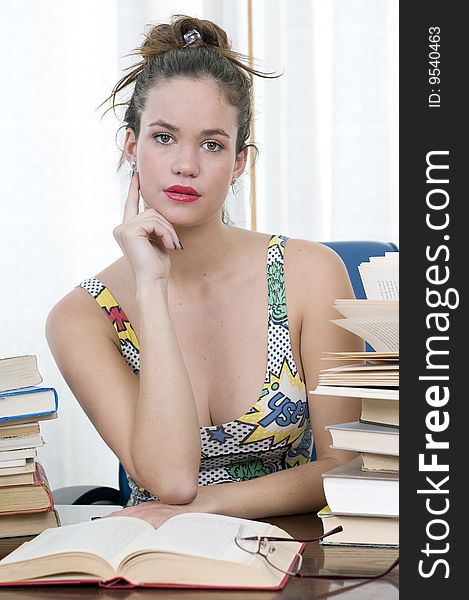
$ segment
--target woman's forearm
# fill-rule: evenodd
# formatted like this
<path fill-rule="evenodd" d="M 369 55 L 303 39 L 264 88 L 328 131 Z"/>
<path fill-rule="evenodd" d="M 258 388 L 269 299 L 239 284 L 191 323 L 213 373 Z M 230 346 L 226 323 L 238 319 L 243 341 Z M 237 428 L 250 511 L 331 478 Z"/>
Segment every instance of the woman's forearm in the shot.
<path fill-rule="evenodd" d="M 140 320 L 140 385 L 132 436 L 131 453 L 139 484 L 165 502 L 183 504 L 192 500 L 197 492 L 197 483 L 200 460 L 200 435 L 197 411 L 193 392 L 169 312 L 167 298 L 167 281 L 162 280 L 139 287 L 137 291 L 137 303 Z"/>
<path fill-rule="evenodd" d="M 321 510 L 326 503 L 323 490 L 322 473 L 336 466 L 336 461 L 331 457 L 316 461 L 247 481 L 199 487 L 199 493 L 195 503 L 200 503 L 204 510 L 225 515 L 253 519 L 315 511 Z"/>

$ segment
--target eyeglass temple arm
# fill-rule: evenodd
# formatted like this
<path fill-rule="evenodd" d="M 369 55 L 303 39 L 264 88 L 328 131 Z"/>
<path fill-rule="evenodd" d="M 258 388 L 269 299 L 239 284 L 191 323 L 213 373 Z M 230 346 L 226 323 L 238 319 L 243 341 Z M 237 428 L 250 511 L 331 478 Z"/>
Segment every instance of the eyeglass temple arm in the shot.
<path fill-rule="evenodd" d="M 245 540 L 256 540 L 260 539 L 264 540 L 268 542 L 273 541 L 298 542 L 310 542 L 322 540 L 324 538 L 333 534 L 343 531 L 343 527 L 340 525 L 326 533 L 316 537 L 308 538 L 290 538 L 270 536 L 251 536 L 239 538 Z"/>

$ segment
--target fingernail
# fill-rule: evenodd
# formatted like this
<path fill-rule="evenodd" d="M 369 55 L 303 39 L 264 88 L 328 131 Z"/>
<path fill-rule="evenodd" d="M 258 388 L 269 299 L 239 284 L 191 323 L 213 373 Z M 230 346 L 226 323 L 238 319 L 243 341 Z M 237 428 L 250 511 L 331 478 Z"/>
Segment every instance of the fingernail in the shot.
<path fill-rule="evenodd" d="M 180 240 L 179 243 L 180 247 L 183 251 L 184 249 L 184 248 Z"/>

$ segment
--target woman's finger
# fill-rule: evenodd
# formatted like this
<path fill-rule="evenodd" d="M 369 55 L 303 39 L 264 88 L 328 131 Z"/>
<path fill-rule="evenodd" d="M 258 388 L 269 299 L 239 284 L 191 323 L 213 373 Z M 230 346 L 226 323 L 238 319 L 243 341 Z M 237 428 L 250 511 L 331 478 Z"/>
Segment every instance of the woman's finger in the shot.
<path fill-rule="evenodd" d="M 153 244 L 160 244 L 164 247 L 169 250 L 177 249 L 178 247 L 173 238 L 174 233 L 169 226 L 162 222 L 149 212 L 139 214 L 134 220 L 127 223 L 123 223 L 115 228 L 115 236 L 118 242 L 126 247 L 133 240 L 143 237 L 148 239 Z"/>
<path fill-rule="evenodd" d="M 139 180 L 139 176 L 137 171 L 134 171 L 129 188 L 127 197 L 124 208 L 123 222 L 126 222 L 133 218 L 139 214 L 139 199 L 140 195 Z"/>
<path fill-rule="evenodd" d="M 182 249 L 182 245 L 176 232 L 172 224 L 162 215 L 154 209 L 146 209 L 139 217 L 139 218 L 146 214 L 147 214 L 150 219 L 156 219 L 162 226 L 167 228 L 172 238 L 175 249 Z"/>

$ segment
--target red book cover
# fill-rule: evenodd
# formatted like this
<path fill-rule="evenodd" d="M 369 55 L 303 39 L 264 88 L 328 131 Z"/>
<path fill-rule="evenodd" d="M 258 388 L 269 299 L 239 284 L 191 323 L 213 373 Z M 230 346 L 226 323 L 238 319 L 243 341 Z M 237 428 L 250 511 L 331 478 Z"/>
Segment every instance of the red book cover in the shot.
<path fill-rule="evenodd" d="M 0 488 L 0 520 L 2 515 L 10 515 L 35 512 L 50 511 L 54 508 L 54 502 L 52 492 L 44 469 L 41 463 L 36 460 L 33 476 L 33 483 L 30 485 L 13 485 Z"/>

